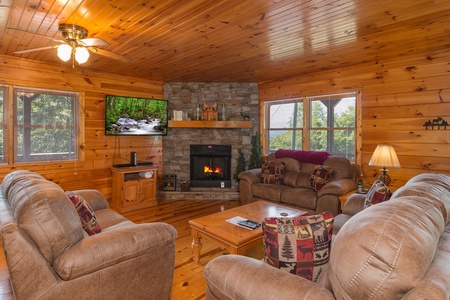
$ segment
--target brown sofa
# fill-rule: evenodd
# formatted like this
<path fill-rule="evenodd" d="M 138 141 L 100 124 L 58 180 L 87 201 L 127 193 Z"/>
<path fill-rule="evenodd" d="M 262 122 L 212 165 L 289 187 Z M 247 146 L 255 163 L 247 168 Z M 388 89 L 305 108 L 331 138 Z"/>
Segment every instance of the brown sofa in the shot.
<path fill-rule="evenodd" d="M 450 176 L 441 174 L 418 175 L 409 181 L 406 185 L 395 192 L 391 200 L 367 208 L 355 214 L 344 223 L 334 239 L 330 254 L 330 260 L 324 272 L 320 274 L 318 282 L 313 282 L 270 266 L 263 262 L 243 256 L 231 255 L 218 257 L 207 264 L 203 273 L 207 281 L 206 299 L 315 299 L 319 300 L 330 299 L 450 299 Z"/>
<path fill-rule="evenodd" d="M 102 229 L 100 233 L 89 236 L 83 229 L 77 211 L 63 190 L 55 183 L 48 181 L 38 174 L 28 171 L 14 171 L 4 178 L 0 193 L 0 212 L 2 240 L 14 294 L 17 299 L 170 299 L 174 268 L 176 230 L 170 225 L 162 223 L 136 224 L 107 208 L 107 202 L 101 193 L 95 190 L 83 190 L 77 191 L 91 206 Z"/>
<path fill-rule="evenodd" d="M 317 164 L 301 162 L 292 158 L 275 158 L 275 154 L 270 154 L 266 159 L 270 161 L 281 161 L 285 163 L 284 183 L 281 185 L 261 183 L 261 169 L 253 169 L 239 173 L 239 185 L 240 199 L 242 204 L 246 204 L 258 200 L 263 200 L 282 203 L 286 205 L 295 207 L 306 211 L 310 214 L 320 213 L 324 211 L 329 211 L 335 216 L 341 212 L 341 208 L 339 196 L 343 195 L 356 188 L 356 184 L 354 179 L 355 173 L 355 169 L 346 157 L 329 156 L 322 164 L 332 168 L 332 173 L 329 182 L 317 192 L 311 189 L 309 181 L 312 172 Z"/>
<path fill-rule="evenodd" d="M 427 186 L 427 183 L 431 183 L 439 185 L 447 189 L 450 187 L 450 176 L 446 174 L 428 173 L 423 173 L 411 178 L 404 186 L 399 188 L 392 195 L 390 199 L 402 196 L 410 196 L 415 195 L 426 196 L 427 189 L 423 189 Z M 346 222 L 355 215 L 363 210 L 366 197 L 366 194 L 361 194 L 355 193 L 348 197 L 348 198 L 344 205 L 342 213 L 336 216 L 334 220 L 333 233 L 335 236 Z M 420 182 L 422 184 L 416 184 Z M 417 183 L 413 185 L 412 183 Z"/>

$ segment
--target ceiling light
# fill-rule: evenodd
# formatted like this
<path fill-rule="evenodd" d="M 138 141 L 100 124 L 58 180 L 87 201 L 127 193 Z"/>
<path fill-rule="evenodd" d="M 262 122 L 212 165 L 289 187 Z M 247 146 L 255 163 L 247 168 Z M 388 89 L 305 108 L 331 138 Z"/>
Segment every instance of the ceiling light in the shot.
<path fill-rule="evenodd" d="M 75 50 L 75 59 L 79 64 L 83 64 L 84 63 L 88 60 L 89 56 L 89 53 L 87 49 L 83 47 L 76 47 Z"/>
<path fill-rule="evenodd" d="M 71 57 L 72 51 L 72 47 L 67 44 L 63 44 L 59 46 L 57 52 L 58 50 L 57 54 L 60 59 L 64 61 L 68 61 Z"/>

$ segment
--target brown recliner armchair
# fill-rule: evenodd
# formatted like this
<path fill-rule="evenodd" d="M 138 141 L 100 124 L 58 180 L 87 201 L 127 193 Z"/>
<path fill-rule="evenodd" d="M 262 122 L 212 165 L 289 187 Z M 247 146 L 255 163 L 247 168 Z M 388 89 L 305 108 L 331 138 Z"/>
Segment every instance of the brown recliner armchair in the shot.
<path fill-rule="evenodd" d="M 14 295 L 18 299 L 170 299 L 174 268 L 176 230 L 170 225 L 163 223 L 136 224 L 108 209 L 106 199 L 96 190 L 75 191 L 90 204 L 102 229 L 100 233 L 89 236 L 83 229 L 76 210 L 63 190 L 56 184 L 46 180 L 38 174 L 27 171 L 15 171 L 5 176 L 0 193 L 0 206 L 2 241 L 11 278 Z"/>

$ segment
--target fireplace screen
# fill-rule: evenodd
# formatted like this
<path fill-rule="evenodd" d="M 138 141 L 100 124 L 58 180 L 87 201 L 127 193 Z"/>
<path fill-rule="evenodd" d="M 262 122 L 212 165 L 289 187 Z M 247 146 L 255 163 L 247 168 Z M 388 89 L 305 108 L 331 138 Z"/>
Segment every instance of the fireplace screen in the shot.
<path fill-rule="evenodd" d="M 231 187 L 231 145 L 190 145 L 190 187 Z"/>

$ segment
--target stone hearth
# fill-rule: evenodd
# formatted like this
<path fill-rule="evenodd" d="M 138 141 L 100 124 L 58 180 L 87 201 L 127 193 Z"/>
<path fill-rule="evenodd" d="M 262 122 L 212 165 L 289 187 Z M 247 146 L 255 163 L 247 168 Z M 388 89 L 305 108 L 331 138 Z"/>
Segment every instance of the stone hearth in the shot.
<path fill-rule="evenodd" d="M 226 120 L 242 120 L 241 112 L 249 116 L 252 123 L 252 128 L 237 129 L 183 128 L 169 128 L 167 136 L 163 137 L 163 152 L 164 162 L 163 175 L 177 175 L 177 191 L 162 191 L 158 193 L 158 199 L 229 199 L 238 200 L 237 183 L 233 180 L 230 188 L 193 188 L 188 192 L 181 192 L 179 182 L 190 179 L 190 144 L 207 144 L 232 145 L 231 174 L 234 175 L 237 162 L 238 150 L 242 149 L 247 159 L 250 157 L 251 139 L 252 135 L 256 134 L 258 129 L 258 116 L 259 108 L 258 83 L 197 83 L 173 82 L 164 84 L 164 98 L 169 101 L 169 116 L 173 115 L 172 110 L 178 110 L 185 111 L 195 118 L 197 105 L 203 103 L 220 105 L 225 104 L 226 114 Z"/>

